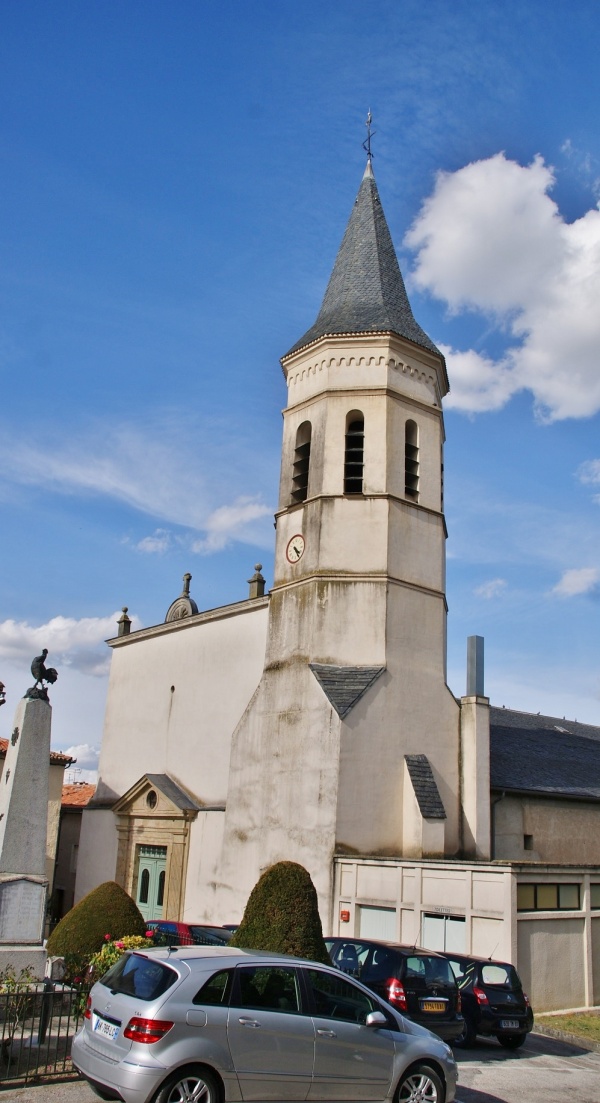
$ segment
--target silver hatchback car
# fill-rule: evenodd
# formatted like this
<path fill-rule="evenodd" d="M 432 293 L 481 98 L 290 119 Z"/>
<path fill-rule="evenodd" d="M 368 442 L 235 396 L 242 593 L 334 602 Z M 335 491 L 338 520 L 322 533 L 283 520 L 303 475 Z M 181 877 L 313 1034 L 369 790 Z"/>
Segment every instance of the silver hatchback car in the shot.
<path fill-rule="evenodd" d="M 82 1027 L 72 1043 L 72 1062 L 102 1099 L 136 1103 L 234 1103 L 252 1101 L 390 1100 L 399 1103 L 448 1103 L 455 1099 L 456 1067 L 450 1047 L 427 1030 L 409 1021 L 359 983 L 333 968 L 292 957 L 224 947 L 200 946 L 127 952 L 91 990 Z"/>

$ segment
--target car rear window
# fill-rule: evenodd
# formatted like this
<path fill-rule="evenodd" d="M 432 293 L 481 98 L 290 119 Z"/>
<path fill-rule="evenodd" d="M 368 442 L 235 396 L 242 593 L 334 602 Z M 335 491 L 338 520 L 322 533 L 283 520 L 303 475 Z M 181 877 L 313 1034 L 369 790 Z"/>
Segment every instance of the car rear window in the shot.
<path fill-rule="evenodd" d="M 403 979 L 419 981 L 428 986 L 432 984 L 440 984 L 452 986 L 456 985 L 455 977 L 449 962 L 444 958 L 425 955 L 411 955 L 406 958 Z"/>
<path fill-rule="evenodd" d="M 178 973 L 160 961 L 134 953 L 123 955 L 101 979 L 101 983 L 113 992 L 130 995 L 140 1000 L 148 1002 L 154 1001 L 172 986 L 178 978 Z"/>
<path fill-rule="evenodd" d="M 481 978 L 483 984 L 495 986 L 499 986 L 514 990 L 521 987 L 518 975 L 513 967 L 507 964 L 489 963 L 484 963 L 481 968 Z"/>

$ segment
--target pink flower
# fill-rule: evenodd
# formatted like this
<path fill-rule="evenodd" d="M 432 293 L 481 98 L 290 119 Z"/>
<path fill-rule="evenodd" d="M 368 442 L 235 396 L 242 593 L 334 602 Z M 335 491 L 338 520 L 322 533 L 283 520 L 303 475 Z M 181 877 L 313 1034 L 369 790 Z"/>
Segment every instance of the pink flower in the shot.
<path fill-rule="evenodd" d="M 111 935 L 108 933 L 106 933 L 104 937 L 104 940 L 108 942 L 109 941 L 111 941 Z"/>
<path fill-rule="evenodd" d="M 123 941 L 120 940 L 115 942 L 115 946 L 120 949 L 124 949 L 124 945 Z"/>
<path fill-rule="evenodd" d="M 145 937 L 150 939 L 153 938 L 153 931 L 151 930 L 147 930 L 145 933 Z"/>

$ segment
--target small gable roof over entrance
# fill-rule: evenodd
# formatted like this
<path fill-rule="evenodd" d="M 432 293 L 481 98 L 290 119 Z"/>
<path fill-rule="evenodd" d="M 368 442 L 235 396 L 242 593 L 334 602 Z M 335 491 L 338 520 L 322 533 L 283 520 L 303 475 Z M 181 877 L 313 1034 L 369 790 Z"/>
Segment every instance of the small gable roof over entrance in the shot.
<path fill-rule="evenodd" d="M 166 800 L 173 810 L 182 813 L 195 813 L 204 808 L 202 804 L 185 791 L 182 787 L 167 774 L 144 774 L 125 794 L 117 800 L 113 806 L 113 811 L 117 813 L 126 812 L 146 794 L 148 794 L 153 790 L 158 790 Z"/>
<path fill-rule="evenodd" d="M 600 801 L 600 727 L 558 718 L 493 707 L 490 711 L 491 761 L 491 787 L 496 790 L 504 790 L 582 800 Z"/>

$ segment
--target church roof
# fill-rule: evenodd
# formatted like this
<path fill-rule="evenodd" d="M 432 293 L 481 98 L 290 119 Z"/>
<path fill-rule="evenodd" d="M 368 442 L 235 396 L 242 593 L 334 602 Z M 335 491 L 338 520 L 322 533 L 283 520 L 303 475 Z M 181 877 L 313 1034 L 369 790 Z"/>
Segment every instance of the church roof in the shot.
<path fill-rule="evenodd" d="M 309 666 L 331 704 L 341 718 L 345 717 L 370 686 L 381 674 L 385 670 L 385 666 L 375 667 L 357 667 L 310 663 Z"/>
<path fill-rule="evenodd" d="M 316 322 L 288 352 L 287 356 L 326 335 L 338 335 L 393 332 L 441 357 L 441 353 L 415 320 L 411 309 L 369 159 Z"/>
<path fill-rule="evenodd" d="M 406 754 L 405 759 L 409 774 L 421 814 L 423 818 L 434 819 L 445 819 L 446 815 L 444 807 L 433 773 L 430 763 L 426 755 L 422 754 Z"/>
<path fill-rule="evenodd" d="M 493 789 L 585 800 L 600 801 L 600 727 L 558 718 L 494 707 L 490 709 L 491 760 L 491 785 Z"/>

